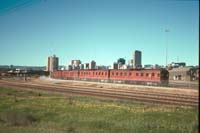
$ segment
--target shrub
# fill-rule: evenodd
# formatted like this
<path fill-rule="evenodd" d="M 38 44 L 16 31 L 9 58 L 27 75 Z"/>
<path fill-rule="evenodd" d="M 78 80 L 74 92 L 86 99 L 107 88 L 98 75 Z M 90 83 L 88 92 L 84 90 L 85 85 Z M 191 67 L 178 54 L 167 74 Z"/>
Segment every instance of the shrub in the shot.
<path fill-rule="evenodd" d="M 38 93 L 39 98 L 41 96 L 43 95 L 40 93 Z"/>

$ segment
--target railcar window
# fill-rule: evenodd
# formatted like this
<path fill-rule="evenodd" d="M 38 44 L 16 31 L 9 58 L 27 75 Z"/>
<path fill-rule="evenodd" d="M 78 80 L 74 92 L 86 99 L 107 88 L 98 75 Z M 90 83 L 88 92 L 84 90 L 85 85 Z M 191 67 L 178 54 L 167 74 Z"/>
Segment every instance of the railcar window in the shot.
<path fill-rule="evenodd" d="M 114 76 L 114 72 L 112 72 L 113 77 Z"/>
<path fill-rule="evenodd" d="M 96 74 L 97 76 L 97 71 Z"/>
<path fill-rule="evenodd" d="M 138 72 L 137 74 L 136 72 L 136 76 L 139 76 Z"/>
<path fill-rule="evenodd" d="M 122 72 L 120 72 L 120 76 L 122 76 Z"/>
<path fill-rule="evenodd" d="M 142 76 L 145 74 L 141 73 L 141 77 Z"/>
<path fill-rule="evenodd" d="M 152 73 L 152 77 L 156 76 L 154 75 L 156 74 Z"/>
<path fill-rule="evenodd" d="M 146 77 L 150 76 L 149 75 L 149 73 L 146 73 Z"/>
<path fill-rule="evenodd" d="M 160 77 L 160 74 L 158 72 L 157 77 Z"/>
<path fill-rule="evenodd" d="M 99 72 L 99 76 L 101 73 L 102 72 Z"/>
<path fill-rule="evenodd" d="M 104 75 L 103 71 L 102 74 L 103 75 Z"/>
<path fill-rule="evenodd" d="M 129 76 L 133 75 L 131 74 L 133 73 L 129 72 Z"/>
<path fill-rule="evenodd" d="M 93 72 L 93 76 L 94 74 L 96 72 Z"/>
<path fill-rule="evenodd" d="M 127 74 L 127 72 L 124 72 L 124 76 L 128 75 Z"/>
<path fill-rule="evenodd" d="M 118 72 L 116 72 L 116 76 L 118 76 Z"/>

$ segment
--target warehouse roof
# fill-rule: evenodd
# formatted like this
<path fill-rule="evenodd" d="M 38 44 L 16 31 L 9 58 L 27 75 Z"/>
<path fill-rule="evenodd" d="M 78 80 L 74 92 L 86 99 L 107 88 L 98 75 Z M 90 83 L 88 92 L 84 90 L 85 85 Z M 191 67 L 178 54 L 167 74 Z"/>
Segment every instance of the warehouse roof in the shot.
<path fill-rule="evenodd" d="M 183 71 L 181 72 L 185 71 L 189 71 L 190 69 L 194 69 L 194 67 L 180 67 L 178 68 L 174 68 L 171 70 L 168 71 L 171 72 L 176 72 Z"/>

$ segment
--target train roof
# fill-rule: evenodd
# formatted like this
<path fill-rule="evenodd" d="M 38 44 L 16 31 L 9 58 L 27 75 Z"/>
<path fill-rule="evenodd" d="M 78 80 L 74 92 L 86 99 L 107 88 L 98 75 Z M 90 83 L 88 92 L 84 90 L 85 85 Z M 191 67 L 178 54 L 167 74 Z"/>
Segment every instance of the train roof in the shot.
<path fill-rule="evenodd" d="M 80 71 L 163 71 L 161 70 L 167 71 L 167 69 L 163 68 L 160 68 L 156 69 L 101 69 L 103 70 L 96 69 L 92 69 L 78 70 L 58 70 L 53 72 L 70 71 L 68 72 L 72 71 L 70 72 L 77 71 L 75 72 Z"/>

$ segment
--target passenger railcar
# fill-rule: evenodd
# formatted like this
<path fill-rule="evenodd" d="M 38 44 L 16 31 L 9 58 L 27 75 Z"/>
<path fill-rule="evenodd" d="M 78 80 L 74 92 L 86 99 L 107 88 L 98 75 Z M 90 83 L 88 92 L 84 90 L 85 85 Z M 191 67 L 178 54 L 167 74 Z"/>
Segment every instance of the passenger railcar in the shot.
<path fill-rule="evenodd" d="M 80 70 L 79 73 L 79 78 L 82 80 L 97 81 L 108 81 L 109 75 L 109 70 Z"/>
<path fill-rule="evenodd" d="M 136 69 L 134 70 L 110 70 L 110 81 L 113 82 L 118 82 L 134 84 L 139 84 L 156 85 L 167 85 L 168 83 L 168 71 L 164 69 L 153 69 L 149 70 L 145 69 Z"/>
<path fill-rule="evenodd" d="M 59 78 L 70 80 L 79 79 L 79 71 L 77 70 L 66 70 L 62 71 L 62 76 Z"/>
<path fill-rule="evenodd" d="M 53 78 L 70 79 L 80 80 L 95 81 L 102 82 L 121 83 L 135 84 L 152 85 L 168 85 L 169 74 L 167 70 L 165 69 L 143 69 L 123 70 L 116 70 L 112 69 L 114 70 L 72 70 L 56 71 L 51 73 L 51 77 Z"/>
<path fill-rule="evenodd" d="M 50 73 L 52 78 L 54 78 L 58 79 L 62 78 L 62 71 L 54 71 L 56 72 L 52 72 Z"/>

